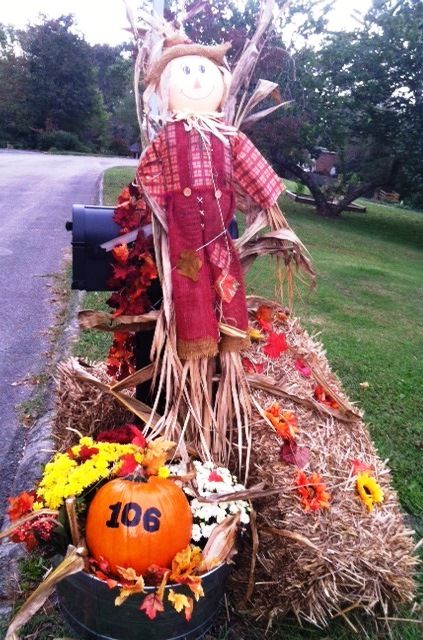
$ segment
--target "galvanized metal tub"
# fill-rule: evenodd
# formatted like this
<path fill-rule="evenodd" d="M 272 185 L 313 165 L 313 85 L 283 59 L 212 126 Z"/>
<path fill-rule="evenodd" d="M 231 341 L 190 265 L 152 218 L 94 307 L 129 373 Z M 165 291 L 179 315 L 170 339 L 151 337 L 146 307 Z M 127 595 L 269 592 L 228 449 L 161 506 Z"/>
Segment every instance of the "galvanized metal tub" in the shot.
<path fill-rule="evenodd" d="M 109 589 L 105 583 L 94 576 L 85 572 L 80 572 L 61 581 L 56 587 L 61 610 L 67 622 L 84 640 L 194 640 L 201 637 L 211 626 L 224 594 L 226 581 L 230 568 L 226 563 L 201 576 L 205 595 L 195 603 L 191 620 L 187 623 L 183 613 L 177 613 L 165 596 L 164 611 L 157 614 L 155 620 L 150 620 L 139 607 L 146 594 L 154 590 L 150 587 L 146 587 L 146 593 L 131 596 L 119 607 L 115 606 L 114 601 L 118 593 L 116 589 Z M 179 584 L 166 586 L 167 591 L 170 587 L 176 592 L 190 594 L 185 586 Z"/>

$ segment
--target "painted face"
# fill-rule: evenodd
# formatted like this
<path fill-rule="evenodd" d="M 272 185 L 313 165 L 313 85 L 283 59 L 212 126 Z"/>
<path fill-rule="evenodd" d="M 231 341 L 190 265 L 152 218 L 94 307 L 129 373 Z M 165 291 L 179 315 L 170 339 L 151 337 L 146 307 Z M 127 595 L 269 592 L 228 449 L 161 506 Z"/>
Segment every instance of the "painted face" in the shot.
<path fill-rule="evenodd" d="M 169 111 L 177 111 L 201 113 L 217 110 L 221 104 L 224 93 L 224 86 L 222 74 L 216 65 L 209 58 L 193 55 L 188 55 L 177 58 L 171 62 L 169 85 Z"/>

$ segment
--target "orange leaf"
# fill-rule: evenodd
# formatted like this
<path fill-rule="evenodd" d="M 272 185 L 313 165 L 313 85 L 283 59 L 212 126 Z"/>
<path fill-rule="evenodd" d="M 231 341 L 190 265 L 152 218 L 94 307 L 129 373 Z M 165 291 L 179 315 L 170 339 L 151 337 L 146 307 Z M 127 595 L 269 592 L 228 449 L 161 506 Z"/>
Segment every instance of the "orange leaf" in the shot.
<path fill-rule="evenodd" d="M 8 497 L 9 506 L 7 509 L 7 513 L 9 517 L 12 522 L 20 518 L 28 513 L 32 511 L 32 507 L 34 500 L 34 493 L 29 493 L 25 491 L 15 497 Z"/>
<path fill-rule="evenodd" d="M 256 319 L 259 324 L 264 331 L 271 331 L 272 325 L 272 316 L 273 312 L 273 308 L 265 305 L 261 305 L 256 312 Z"/>
<path fill-rule="evenodd" d="M 125 244 L 120 244 L 113 248 L 112 251 L 113 256 L 116 261 L 117 262 L 122 265 L 125 265 L 127 262 L 129 254 L 128 246 Z"/>

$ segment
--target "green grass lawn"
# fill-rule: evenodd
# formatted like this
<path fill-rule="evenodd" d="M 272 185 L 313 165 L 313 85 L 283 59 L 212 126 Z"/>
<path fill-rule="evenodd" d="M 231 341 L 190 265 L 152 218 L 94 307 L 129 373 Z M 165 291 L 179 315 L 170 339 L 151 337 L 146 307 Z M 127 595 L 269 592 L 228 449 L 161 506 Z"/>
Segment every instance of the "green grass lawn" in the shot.
<path fill-rule="evenodd" d="M 312 292 L 303 286 L 299 287 L 294 305 L 294 313 L 300 317 L 303 325 L 324 344 L 333 370 L 339 375 L 351 400 L 356 401 L 365 411 L 365 418 L 381 457 L 389 460 L 395 486 L 412 525 L 421 537 L 423 533 L 423 294 L 423 213 L 404 211 L 399 208 L 365 202 L 367 213 L 344 213 L 339 220 L 318 218 L 312 208 L 282 197 L 280 203 L 291 225 L 310 251 L 318 276 L 318 287 Z M 350 628 L 335 623 L 325 632 L 309 629 L 302 632 L 297 626 L 282 622 L 273 638 L 308 638 L 345 639 L 354 637 Z M 251 270 L 247 282 L 249 290 L 271 298 L 274 292 L 274 267 L 270 260 L 262 257 Z M 131 180 L 135 169 L 119 168 L 105 171 L 105 204 L 113 204 L 121 187 Z M 108 339 L 99 339 L 87 333 L 77 347 L 77 352 L 93 358 L 104 357 Z M 397 624 L 393 629 L 394 638 L 408 640 L 420 638 L 421 629 L 412 624 Z M 90 294 L 85 301 L 85 308 L 103 308 L 105 296 L 101 294 Z M 360 388 L 360 382 L 369 382 L 368 389 Z"/>

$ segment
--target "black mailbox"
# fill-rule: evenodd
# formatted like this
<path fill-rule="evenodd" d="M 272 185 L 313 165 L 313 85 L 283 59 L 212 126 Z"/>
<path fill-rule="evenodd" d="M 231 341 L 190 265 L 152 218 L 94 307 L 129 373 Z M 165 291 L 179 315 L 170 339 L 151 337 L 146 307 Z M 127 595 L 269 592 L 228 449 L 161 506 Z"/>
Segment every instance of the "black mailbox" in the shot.
<path fill-rule="evenodd" d="M 120 236 L 120 229 L 113 219 L 114 207 L 74 204 L 72 210 L 72 221 L 66 222 L 66 229 L 72 232 L 72 289 L 91 291 L 107 291 L 111 289 L 107 284 L 112 275 L 112 266 L 113 260 L 112 253 L 100 246 Z M 229 226 L 229 232 L 232 238 L 238 238 L 238 228 L 235 218 Z M 147 236 L 151 234 L 151 224 L 142 228 Z M 122 240 L 127 242 L 135 239 L 136 233 L 134 237 L 128 238 L 129 234 L 122 235 Z"/>
<path fill-rule="evenodd" d="M 110 290 L 107 283 L 112 274 L 112 254 L 103 249 L 100 245 L 118 236 L 120 232 L 120 228 L 113 220 L 114 207 L 75 204 L 72 209 L 72 221 L 66 223 L 66 229 L 72 232 L 72 289 L 91 291 L 103 291 Z"/>

